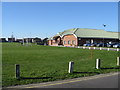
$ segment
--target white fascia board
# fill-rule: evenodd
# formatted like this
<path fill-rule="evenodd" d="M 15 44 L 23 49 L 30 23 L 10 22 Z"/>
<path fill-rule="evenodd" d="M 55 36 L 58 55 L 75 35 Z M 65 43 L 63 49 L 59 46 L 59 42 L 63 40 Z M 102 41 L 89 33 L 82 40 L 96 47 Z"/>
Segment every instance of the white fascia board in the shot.
<path fill-rule="evenodd" d="M 66 34 L 64 35 L 61 36 L 62 39 L 65 35 L 73 35 L 77 38 L 78 37 L 74 34 Z"/>
<path fill-rule="evenodd" d="M 73 35 L 77 38 L 77 37 L 74 33 Z"/>
<path fill-rule="evenodd" d="M 62 35 L 61 38 L 62 38 L 66 35 Z"/>
<path fill-rule="evenodd" d="M 61 37 L 62 39 L 65 35 L 72 35 L 70 34 L 66 34 L 64 35 L 62 35 Z"/>
<path fill-rule="evenodd" d="M 60 37 L 62 38 L 61 34 Z"/>

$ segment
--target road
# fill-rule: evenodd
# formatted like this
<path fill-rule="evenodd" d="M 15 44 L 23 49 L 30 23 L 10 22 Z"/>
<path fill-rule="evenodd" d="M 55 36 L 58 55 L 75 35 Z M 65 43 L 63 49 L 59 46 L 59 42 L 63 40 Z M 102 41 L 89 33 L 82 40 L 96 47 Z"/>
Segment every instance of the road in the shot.
<path fill-rule="evenodd" d="M 78 78 L 66 80 L 57 81 L 42 83 L 35 84 L 23 85 L 19 86 L 7 87 L 10 88 L 28 88 L 26 89 L 31 88 L 118 88 L 118 81 L 119 77 L 118 76 L 118 72 L 114 73 L 102 74 L 93 76 L 85 77 Z"/>

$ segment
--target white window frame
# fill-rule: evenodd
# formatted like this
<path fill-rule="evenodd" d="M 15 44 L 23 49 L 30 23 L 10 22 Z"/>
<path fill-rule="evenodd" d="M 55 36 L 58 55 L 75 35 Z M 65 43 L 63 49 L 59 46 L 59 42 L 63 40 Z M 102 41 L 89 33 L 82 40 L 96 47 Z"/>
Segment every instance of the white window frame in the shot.
<path fill-rule="evenodd" d="M 72 44 L 76 44 L 76 41 L 74 40 L 73 39 Z"/>
<path fill-rule="evenodd" d="M 66 44 L 66 41 L 64 41 L 64 44 Z"/>
<path fill-rule="evenodd" d="M 69 39 L 68 44 L 71 44 L 71 41 Z"/>

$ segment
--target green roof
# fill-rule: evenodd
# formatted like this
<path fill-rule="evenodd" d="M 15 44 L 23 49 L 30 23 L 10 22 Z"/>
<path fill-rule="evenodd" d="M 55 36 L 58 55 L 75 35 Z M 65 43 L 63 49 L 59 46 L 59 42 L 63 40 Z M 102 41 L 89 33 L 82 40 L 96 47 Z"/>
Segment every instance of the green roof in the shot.
<path fill-rule="evenodd" d="M 119 37 L 118 33 L 120 34 L 120 32 L 114 32 L 107 31 L 98 29 L 94 29 L 82 28 L 72 28 L 74 29 L 69 29 L 62 32 L 59 32 L 59 33 L 55 35 L 56 37 L 58 35 L 62 37 L 62 36 L 70 34 L 73 34 L 77 36 L 77 37 L 86 38 L 108 38 L 119 39 Z M 53 36 L 53 37 L 54 37 L 55 36 Z"/>
<path fill-rule="evenodd" d="M 93 38 L 91 37 L 96 38 L 116 38 L 117 40 L 118 36 L 118 32 L 112 32 L 103 30 L 93 29 L 83 29 L 79 28 L 73 33 L 78 37 L 88 37 Z"/>

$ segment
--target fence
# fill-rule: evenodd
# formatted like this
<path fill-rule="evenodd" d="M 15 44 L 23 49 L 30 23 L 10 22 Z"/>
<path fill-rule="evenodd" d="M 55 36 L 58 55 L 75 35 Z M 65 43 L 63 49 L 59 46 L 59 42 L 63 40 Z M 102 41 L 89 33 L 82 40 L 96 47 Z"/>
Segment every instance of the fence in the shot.
<path fill-rule="evenodd" d="M 113 51 L 120 51 L 120 48 L 109 48 L 105 47 L 107 48 L 103 47 L 90 47 L 78 46 L 74 47 L 68 46 L 57 46 L 60 47 L 65 47 L 76 48 L 87 49 L 91 50 L 90 49 L 98 50 L 102 50 Z"/>

